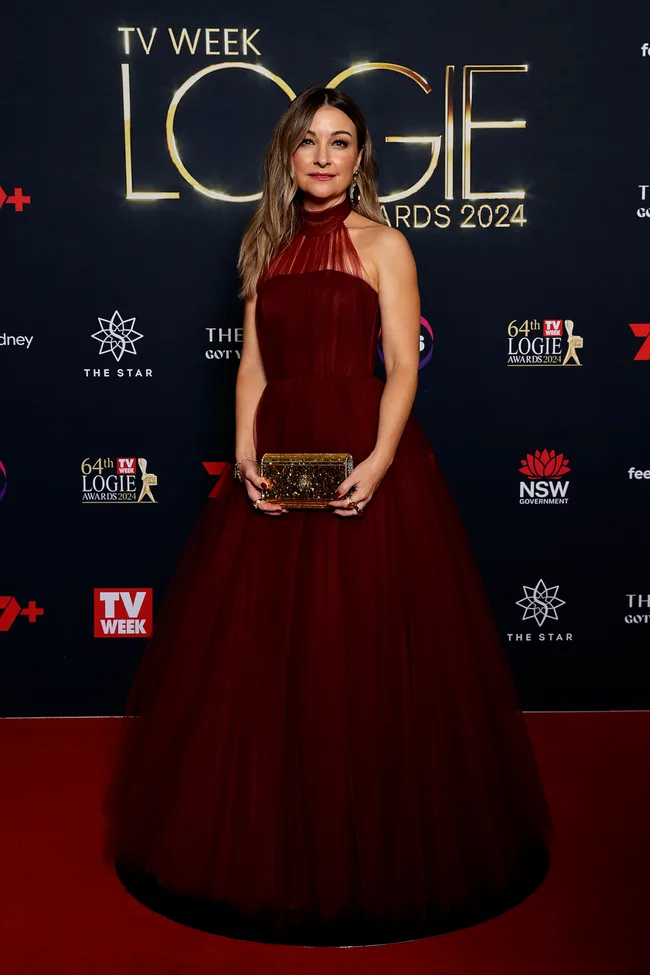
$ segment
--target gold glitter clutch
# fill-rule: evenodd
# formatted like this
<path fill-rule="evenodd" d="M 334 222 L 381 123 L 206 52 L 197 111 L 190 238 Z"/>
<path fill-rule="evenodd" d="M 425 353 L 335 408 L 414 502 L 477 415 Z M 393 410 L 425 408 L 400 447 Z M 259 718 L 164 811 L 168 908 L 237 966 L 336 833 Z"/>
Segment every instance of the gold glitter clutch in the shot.
<path fill-rule="evenodd" d="M 267 453 L 261 457 L 259 472 L 268 485 L 268 490 L 263 491 L 263 500 L 289 508 L 306 508 L 311 509 L 328 508 L 338 486 L 351 472 L 354 466 L 352 455 L 348 453 Z"/>

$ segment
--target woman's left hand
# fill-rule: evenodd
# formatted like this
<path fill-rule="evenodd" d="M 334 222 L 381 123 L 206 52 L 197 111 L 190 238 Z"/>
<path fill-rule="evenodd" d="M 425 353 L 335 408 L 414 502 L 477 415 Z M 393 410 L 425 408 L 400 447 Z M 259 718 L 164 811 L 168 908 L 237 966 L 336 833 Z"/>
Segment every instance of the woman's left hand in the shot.
<path fill-rule="evenodd" d="M 330 506 L 334 508 L 334 513 L 342 517 L 363 515 L 365 508 L 385 474 L 388 466 L 368 457 L 357 465 L 346 479 L 339 486 L 337 490 L 338 500 L 329 501 Z M 351 488 L 355 488 L 350 497 L 344 497 Z M 358 510 L 353 506 L 358 505 Z"/>

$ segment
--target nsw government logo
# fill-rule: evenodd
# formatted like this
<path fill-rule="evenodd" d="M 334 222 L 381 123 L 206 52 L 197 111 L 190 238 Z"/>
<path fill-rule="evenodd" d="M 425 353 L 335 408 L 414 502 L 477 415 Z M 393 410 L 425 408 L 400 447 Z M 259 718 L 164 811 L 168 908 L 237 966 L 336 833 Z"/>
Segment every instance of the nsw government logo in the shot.
<path fill-rule="evenodd" d="M 536 450 L 534 454 L 528 453 L 525 459 L 521 461 L 520 473 L 526 476 L 520 480 L 519 498 L 520 504 L 528 505 L 533 504 L 568 504 L 567 494 L 570 481 L 563 476 L 570 471 L 569 463 L 562 453 L 557 454 L 554 450 Z"/>
<path fill-rule="evenodd" d="M 86 378 L 121 378 L 134 379 L 151 378 L 153 374 L 152 368 L 132 365 L 132 361 L 129 357 L 138 355 L 137 344 L 144 336 L 134 328 L 135 318 L 124 319 L 117 309 L 110 319 L 98 318 L 100 329 L 92 334 L 92 338 L 99 343 L 98 354 L 105 357 L 103 367 L 83 369 Z M 112 358 L 119 366 L 105 365 Z"/>
<path fill-rule="evenodd" d="M 94 588 L 94 637 L 148 637 L 152 634 L 153 602 L 152 589 L 108 589 Z"/>
<path fill-rule="evenodd" d="M 147 472 L 147 461 L 144 457 L 99 458 L 92 462 L 88 456 L 81 462 L 82 486 L 82 503 L 155 503 L 156 499 L 151 489 L 158 484 L 157 474 Z"/>
<path fill-rule="evenodd" d="M 532 631 L 507 633 L 508 642 L 568 642 L 572 640 L 572 634 L 548 630 L 542 631 L 547 624 L 551 626 L 559 620 L 558 609 L 565 605 L 565 601 L 558 596 L 559 586 L 547 586 L 542 578 L 533 586 L 523 586 L 524 596 L 515 602 L 523 611 L 523 621 L 533 626 Z"/>
<path fill-rule="evenodd" d="M 507 327 L 508 345 L 507 366 L 582 366 L 577 350 L 583 348 L 583 338 L 575 333 L 575 323 L 571 320 L 547 320 L 526 319 L 521 321 L 516 319 L 510 322 Z"/>

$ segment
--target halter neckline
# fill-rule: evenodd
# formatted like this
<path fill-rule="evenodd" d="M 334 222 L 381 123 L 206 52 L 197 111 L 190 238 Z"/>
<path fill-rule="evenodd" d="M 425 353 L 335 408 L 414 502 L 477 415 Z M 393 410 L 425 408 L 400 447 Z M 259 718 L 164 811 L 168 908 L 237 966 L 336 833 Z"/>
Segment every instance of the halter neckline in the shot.
<path fill-rule="evenodd" d="M 344 222 L 352 208 L 347 193 L 343 200 L 339 203 L 321 210 L 306 210 L 303 204 L 301 208 L 301 217 L 302 221 L 301 232 L 309 236 L 316 236 L 328 233 L 339 228 Z"/>

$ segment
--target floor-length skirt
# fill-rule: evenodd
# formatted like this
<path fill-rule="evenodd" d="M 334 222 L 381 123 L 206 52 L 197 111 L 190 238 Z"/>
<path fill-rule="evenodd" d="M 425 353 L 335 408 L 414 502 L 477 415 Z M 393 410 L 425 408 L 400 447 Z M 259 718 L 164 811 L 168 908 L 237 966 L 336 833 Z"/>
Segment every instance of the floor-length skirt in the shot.
<path fill-rule="evenodd" d="M 103 805 L 107 817 L 106 854 L 125 871 L 176 897 L 194 899 L 231 932 L 296 943 L 390 941 L 446 930 L 501 912 L 538 886 L 547 867 L 551 820 L 511 674 L 464 529 L 428 441 L 412 413 L 393 460 L 362 517 L 342 518 L 328 511 L 293 511 L 277 518 L 255 511 L 228 464 L 215 494 L 204 506 L 166 593 L 127 700 L 119 758 Z M 258 410 L 259 449 L 290 450 L 308 441 L 315 450 L 339 449 L 327 435 L 355 418 L 353 452 L 360 459 L 372 450 L 383 383 L 371 376 L 362 380 L 278 381 L 267 385 Z"/>

